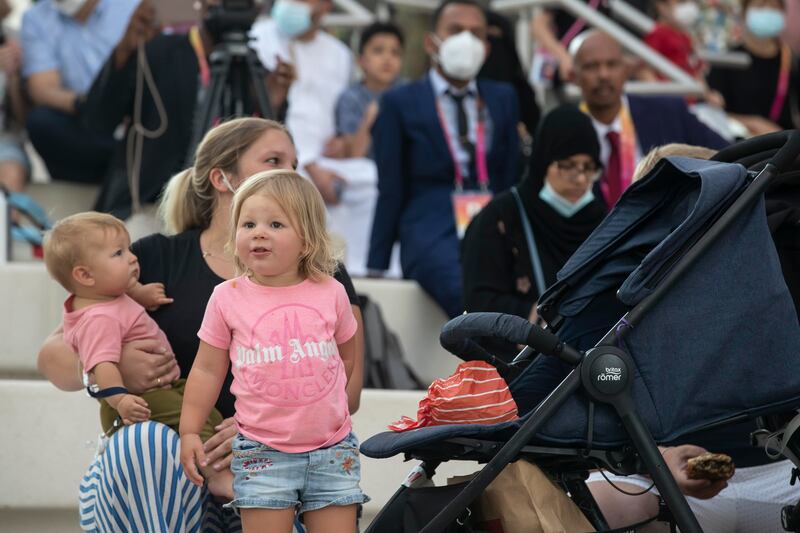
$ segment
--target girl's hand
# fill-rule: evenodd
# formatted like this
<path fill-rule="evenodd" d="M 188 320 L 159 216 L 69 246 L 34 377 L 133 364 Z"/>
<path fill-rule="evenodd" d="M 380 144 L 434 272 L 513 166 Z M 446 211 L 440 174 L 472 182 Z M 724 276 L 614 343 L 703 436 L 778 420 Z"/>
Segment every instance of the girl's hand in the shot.
<path fill-rule="evenodd" d="M 133 394 L 140 394 L 158 387 L 168 388 L 172 382 L 180 377 L 180 370 L 173 354 L 157 340 L 137 340 L 124 345 L 122 351 L 122 356 L 119 363 L 119 370 L 127 389 Z"/>
<path fill-rule="evenodd" d="M 221 471 L 229 468 L 232 460 L 232 442 L 238 432 L 236 424 L 232 417 L 226 419 L 219 425 L 215 427 L 216 432 L 204 445 L 204 452 L 207 453 L 207 460 L 215 471 Z"/>
<path fill-rule="evenodd" d="M 141 397 L 131 394 L 125 394 L 116 405 L 116 409 L 119 413 L 122 420 L 125 425 L 131 425 L 138 422 L 143 422 L 149 419 L 150 413 L 147 402 Z"/>
<path fill-rule="evenodd" d="M 187 433 L 180 436 L 180 460 L 187 478 L 196 486 L 203 487 L 204 479 L 199 470 L 198 465 L 205 465 L 207 461 L 203 448 L 203 444 L 198 434 Z"/>

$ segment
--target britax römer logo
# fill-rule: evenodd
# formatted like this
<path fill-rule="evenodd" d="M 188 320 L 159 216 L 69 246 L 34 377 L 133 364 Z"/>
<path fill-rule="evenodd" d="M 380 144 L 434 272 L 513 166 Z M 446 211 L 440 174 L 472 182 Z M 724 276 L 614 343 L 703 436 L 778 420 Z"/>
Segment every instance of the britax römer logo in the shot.
<path fill-rule="evenodd" d="M 600 373 L 597 377 L 597 381 L 620 381 L 622 378 L 622 369 L 617 367 L 606 367 L 604 373 Z"/>

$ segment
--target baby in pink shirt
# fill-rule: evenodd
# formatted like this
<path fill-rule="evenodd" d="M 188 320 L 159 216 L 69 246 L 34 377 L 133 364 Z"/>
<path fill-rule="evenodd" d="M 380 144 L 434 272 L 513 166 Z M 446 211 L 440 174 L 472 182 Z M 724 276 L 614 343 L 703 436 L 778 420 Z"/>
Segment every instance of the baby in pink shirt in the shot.
<path fill-rule="evenodd" d="M 139 395 L 130 394 L 124 386 L 118 367 L 123 345 L 135 340 L 157 340 L 164 349 L 171 350 L 166 336 L 142 305 L 126 294 L 131 291 L 139 297 L 159 292 L 159 287 L 142 286 L 138 283 L 139 267 L 137 258 L 130 250 L 130 238 L 124 223 L 111 215 L 89 212 L 67 217 L 56 224 L 46 237 L 44 243 L 45 261 L 49 272 L 70 294 L 63 306 L 63 338 L 78 353 L 84 373 L 93 378 L 94 384 L 88 388 L 89 394 L 101 400 L 101 423 L 106 437 L 117 430 L 120 422 L 127 425 L 152 419 L 178 430 L 185 382 L 176 367 L 175 379 L 164 383 L 156 382 L 151 390 Z M 223 496 L 231 490 L 230 472 L 224 472 L 208 485 L 213 493 Z M 205 441 L 214 434 L 214 428 L 222 422 L 222 415 L 214 408 L 209 414 L 201 432 Z M 161 296 L 147 301 L 150 306 L 168 302 L 160 286 Z"/>
<path fill-rule="evenodd" d="M 211 296 L 200 331 L 200 347 L 188 379 L 181 419 L 181 461 L 190 480 L 201 485 L 203 480 L 196 467 L 206 460 L 197 434 L 204 418 L 215 402 L 230 364 L 232 368 L 238 436 L 233 443 L 234 500 L 229 505 L 240 512 L 244 531 L 291 532 L 295 512 L 308 513 L 304 520 L 309 533 L 354 531 L 356 527 L 356 505 L 369 500 L 359 488 L 360 472 L 357 438 L 352 434 L 345 387 L 354 365 L 356 322 L 343 286 L 331 277 L 336 265 L 325 226 L 325 206 L 315 186 L 294 172 L 278 170 L 260 173 L 248 179 L 234 194 L 232 243 L 240 276 L 217 286 Z"/>

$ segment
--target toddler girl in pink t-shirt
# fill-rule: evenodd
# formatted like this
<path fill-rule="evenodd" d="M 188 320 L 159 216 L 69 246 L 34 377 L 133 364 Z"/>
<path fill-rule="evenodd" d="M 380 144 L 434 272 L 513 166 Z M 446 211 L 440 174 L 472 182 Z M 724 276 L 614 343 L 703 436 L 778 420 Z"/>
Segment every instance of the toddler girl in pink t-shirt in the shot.
<path fill-rule="evenodd" d="M 206 463 L 198 432 L 216 400 L 231 363 L 238 435 L 233 443 L 234 500 L 228 505 L 240 511 L 244 531 L 290 532 L 296 512 L 302 513 L 309 532 L 353 532 L 356 527 L 356 505 L 368 500 L 359 487 L 360 475 L 358 443 L 352 432 L 345 388 L 354 366 L 356 322 L 343 286 L 331 277 L 336 265 L 325 226 L 326 216 L 323 200 L 314 185 L 294 172 L 276 170 L 253 175 L 236 191 L 233 202 L 233 233 L 231 242 L 240 276 L 218 285 L 210 298 L 199 334 L 200 346 L 186 386 L 180 426 L 182 463 L 189 479 L 200 486 L 204 481 L 197 467 Z"/>

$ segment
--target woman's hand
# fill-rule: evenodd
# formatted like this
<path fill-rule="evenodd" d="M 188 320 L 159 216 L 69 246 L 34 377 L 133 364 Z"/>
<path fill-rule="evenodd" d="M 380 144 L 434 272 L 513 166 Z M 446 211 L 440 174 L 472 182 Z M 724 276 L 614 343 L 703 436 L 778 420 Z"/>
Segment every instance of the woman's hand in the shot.
<path fill-rule="evenodd" d="M 692 445 L 680 445 L 682 446 L 670 447 L 662 450 L 662 456 L 667 466 L 671 472 L 683 494 L 700 499 L 710 499 L 727 487 L 727 481 L 723 480 L 714 481 L 689 479 L 688 475 L 687 460 L 708 452 L 701 447 Z"/>
<path fill-rule="evenodd" d="M 168 388 L 172 382 L 180 377 L 180 371 L 173 353 L 156 340 L 136 340 L 123 346 L 119 367 L 126 388 L 133 394 L 139 394 L 157 388 Z"/>
<path fill-rule="evenodd" d="M 221 471 L 229 468 L 232 460 L 232 442 L 238 432 L 234 419 L 231 417 L 222 421 L 222 423 L 215 427 L 216 432 L 204 445 L 204 451 L 206 455 L 206 460 L 212 467 L 215 471 Z"/>
<path fill-rule="evenodd" d="M 203 465 L 207 464 L 207 459 L 204 453 L 203 444 L 198 434 L 187 433 L 180 436 L 180 460 L 187 478 L 195 485 L 202 487 L 204 483 L 204 479 L 199 470 L 198 465 Z"/>

